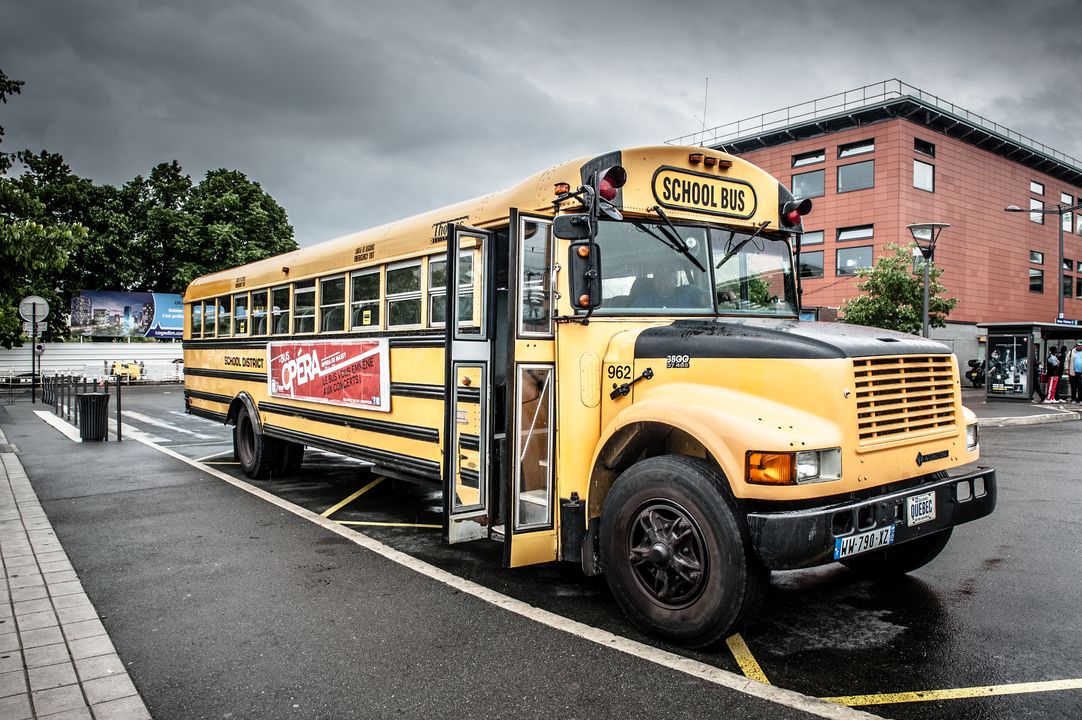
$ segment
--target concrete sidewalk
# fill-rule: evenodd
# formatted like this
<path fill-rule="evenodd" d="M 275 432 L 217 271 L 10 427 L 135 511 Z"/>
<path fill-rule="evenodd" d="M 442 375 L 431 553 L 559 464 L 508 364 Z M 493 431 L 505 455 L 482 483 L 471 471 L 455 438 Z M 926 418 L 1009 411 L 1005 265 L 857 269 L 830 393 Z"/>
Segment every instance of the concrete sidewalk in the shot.
<path fill-rule="evenodd" d="M 980 427 L 1001 427 L 1074 421 L 1082 418 L 1082 405 L 1069 403 L 1045 403 L 1003 400 L 987 400 L 983 388 L 962 388 L 963 404 L 976 414 Z"/>
<path fill-rule="evenodd" d="M 106 719 L 133 720 L 150 718 L 95 609 L 85 592 L 32 487 L 15 451 L 0 430 L 0 552 L 4 581 L 0 591 L 0 719 L 48 718 L 52 720 Z"/>

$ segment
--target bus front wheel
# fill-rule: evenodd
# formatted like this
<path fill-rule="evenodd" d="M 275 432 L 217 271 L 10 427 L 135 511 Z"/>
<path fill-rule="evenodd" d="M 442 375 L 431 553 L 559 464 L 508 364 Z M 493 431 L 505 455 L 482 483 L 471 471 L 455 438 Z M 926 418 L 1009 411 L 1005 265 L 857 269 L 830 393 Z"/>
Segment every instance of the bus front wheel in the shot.
<path fill-rule="evenodd" d="M 233 434 L 235 456 L 249 479 L 266 479 L 279 464 L 279 447 L 275 439 L 256 432 L 254 424 L 246 407 L 242 407 L 238 413 Z"/>
<path fill-rule="evenodd" d="M 611 592 L 625 614 L 642 629 L 688 647 L 704 647 L 722 639 L 755 612 L 769 583 L 769 572 L 752 552 L 745 533 L 723 488 L 725 480 L 713 467 L 699 458 L 673 455 L 645 459 L 629 468 L 618 479 L 606 499 L 602 513 L 600 531 L 601 561 Z"/>

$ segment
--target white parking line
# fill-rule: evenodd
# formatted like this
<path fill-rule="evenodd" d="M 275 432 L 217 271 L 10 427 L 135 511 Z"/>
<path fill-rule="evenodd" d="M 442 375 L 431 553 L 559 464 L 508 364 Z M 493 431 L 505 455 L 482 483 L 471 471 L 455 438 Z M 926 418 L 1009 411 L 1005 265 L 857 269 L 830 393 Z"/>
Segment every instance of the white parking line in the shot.
<path fill-rule="evenodd" d="M 202 434 L 156 418 L 136 412 L 123 409 L 122 414 L 131 419 L 154 426 L 165 428 L 171 431 L 180 433 L 198 438 L 207 440 L 214 439 L 214 436 Z"/>
<path fill-rule="evenodd" d="M 135 439 L 168 455 L 343 537 L 394 562 L 457 590 L 541 624 L 617 651 L 741 693 L 824 718 L 835 720 L 866 720 L 877 716 L 764 683 L 688 658 L 640 643 L 533 606 L 452 574 L 407 554 L 394 549 L 360 532 L 353 530 L 215 469 L 137 435 Z"/>

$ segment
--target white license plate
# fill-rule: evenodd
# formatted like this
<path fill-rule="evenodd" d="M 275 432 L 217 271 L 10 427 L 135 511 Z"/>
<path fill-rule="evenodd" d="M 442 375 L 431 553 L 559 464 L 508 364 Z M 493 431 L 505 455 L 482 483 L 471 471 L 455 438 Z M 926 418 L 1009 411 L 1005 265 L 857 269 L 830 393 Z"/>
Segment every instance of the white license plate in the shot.
<path fill-rule="evenodd" d="M 834 559 L 836 560 L 872 550 L 879 547 L 892 544 L 894 540 L 895 524 L 888 527 L 882 528 L 867 532 L 835 539 Z"/>
<path fill-rule="evenodd" d="M 906 507 L 907 507 L 906 518 L 908 526 L 914 526 L 935 519 L 936 515 L 935 496 L 935 492 L 930 492 L 912 496 L 907 498 Z"/>

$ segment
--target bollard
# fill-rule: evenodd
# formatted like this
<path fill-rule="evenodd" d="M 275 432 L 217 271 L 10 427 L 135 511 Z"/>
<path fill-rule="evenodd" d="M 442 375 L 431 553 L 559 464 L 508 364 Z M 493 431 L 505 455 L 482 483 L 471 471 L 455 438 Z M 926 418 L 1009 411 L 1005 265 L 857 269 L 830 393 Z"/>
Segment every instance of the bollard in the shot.
<path fill-rule="evenodd" d="M 122 384 L 118 378 L 116 385 L 117 393 L 116 405 L 117 425 L 117 442 L 122 442 L 122 427 L 121 404 L 121 388 Z"/>

